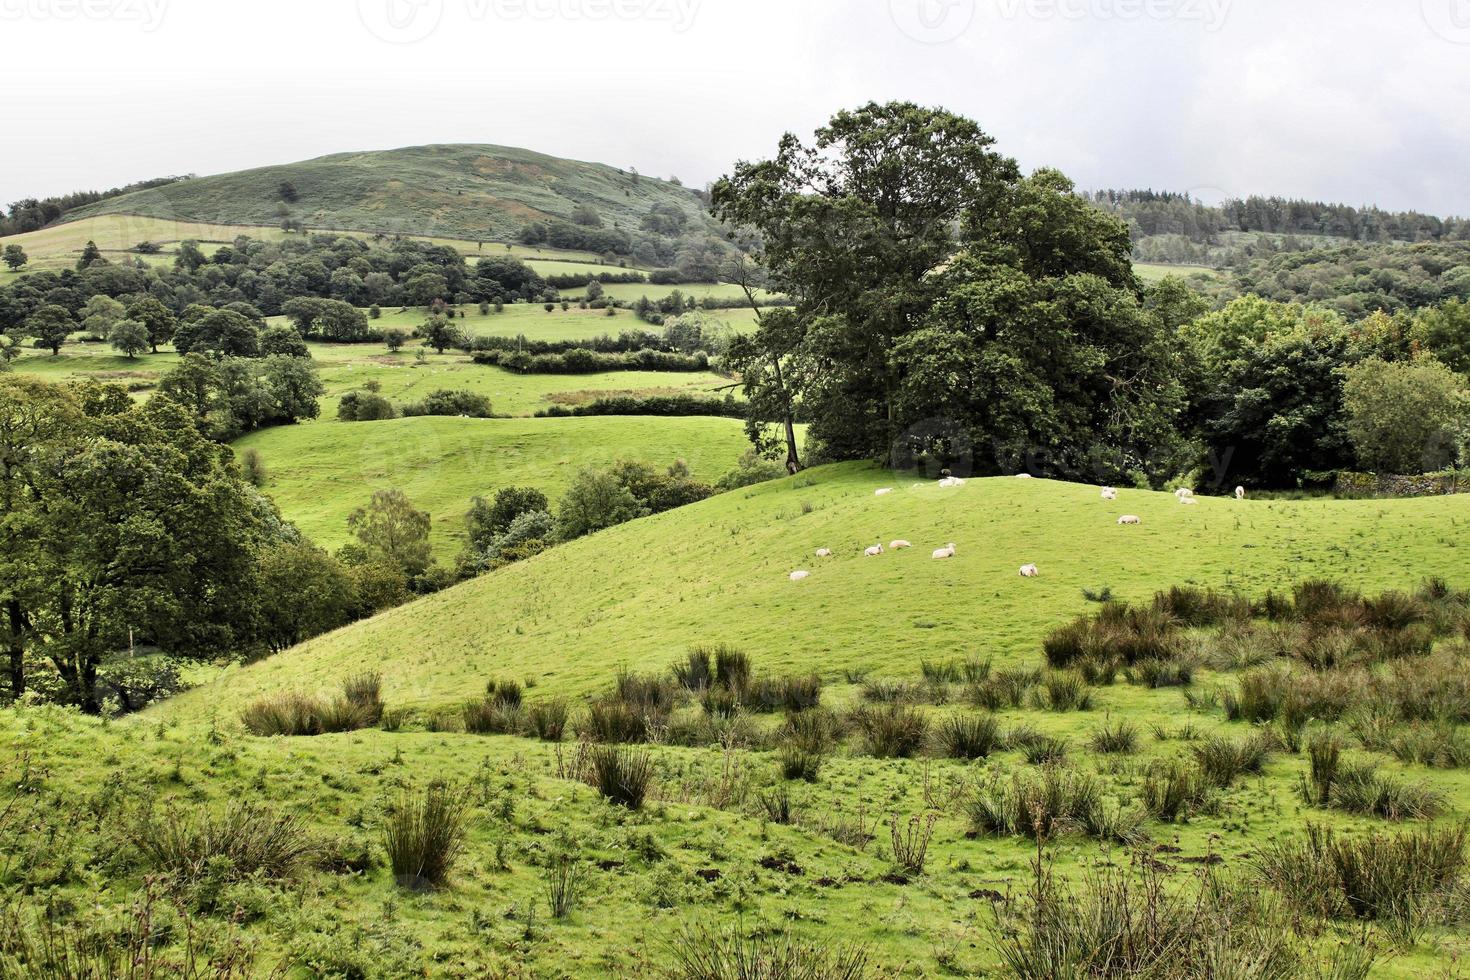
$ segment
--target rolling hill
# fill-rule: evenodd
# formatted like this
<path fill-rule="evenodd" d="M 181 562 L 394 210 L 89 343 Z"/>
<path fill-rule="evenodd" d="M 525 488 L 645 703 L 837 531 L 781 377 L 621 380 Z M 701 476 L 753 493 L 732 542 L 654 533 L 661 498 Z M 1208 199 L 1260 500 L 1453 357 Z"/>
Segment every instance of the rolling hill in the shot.
<path fill-rule="evenodd" d="M 702 211 L 690 190 L 669 182 L 641 176 L 601 164 L 572 161 L 520 149 L 487 145 L 433 145 L 390 150 L 333 154 L 311 160 L 196 178 L 112 198 L 68 213 L 67 221 L 117 213 L 221 225 L 278 226 L 285 216 L 309 228 L 482 240 L 512 240 L 525 224 L 552 219 L 570 221 L 579 204 L 596 209 L 606 226 L 634 230 L 656 204 L 671 205 L 693 216 Z M 283 182 L 294 186 L 296 199 L 287 202 L 280 191 Z"/>

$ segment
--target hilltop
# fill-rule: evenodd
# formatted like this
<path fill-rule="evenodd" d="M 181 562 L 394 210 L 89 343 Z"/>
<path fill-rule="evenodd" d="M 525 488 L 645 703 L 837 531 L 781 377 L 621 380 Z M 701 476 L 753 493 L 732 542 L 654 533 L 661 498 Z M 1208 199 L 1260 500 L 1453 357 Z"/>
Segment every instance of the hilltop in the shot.
<path fill-rule="evenodd" d="M 337 153 L 309 160 L 195 178 L 120 195 L 66 213 L 67 222 L 114 213 L 224 225 L 278 226 L 286 219 L 308 228 L 429 236 L 474 240 L 513 240 L 523 227 L 537 221 L 573 221 L 579 205 L 595 210 L 606 229 L 636 230 L 657 205 L 677 208 L 693 218 L 703 212 L 699 201 L 688 188 L 601 164 L 573 161 L 521 149 L 489 145 L 443 144 L 378 151 Z M 294 192 L 282 193 L 284 183 Z"/>

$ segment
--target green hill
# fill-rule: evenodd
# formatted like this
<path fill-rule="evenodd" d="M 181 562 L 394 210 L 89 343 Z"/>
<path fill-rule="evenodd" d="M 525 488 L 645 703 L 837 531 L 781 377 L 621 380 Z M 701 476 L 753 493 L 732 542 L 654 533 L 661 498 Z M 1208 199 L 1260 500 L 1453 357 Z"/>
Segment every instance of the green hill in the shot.
<path fill-rule="evenodd" d="M 1175 583 L 1239 588 L 1254 595 L 1310 577 L 1337 577 L 1367 588 L 1413 588 L 1428 574 L 1457 579 L 1463 561 L 1454 539 L 1470 521 L 1470 497 L 1401 501 L 1246 501 L 1203 499 L 1197 507 L 1180 507 L 1171 494 L 1125 491 L 1115 503 L 1101 501 L 1095 488 L 1041 480 L 979 479 L 949 490 L 864 465 L 847 464 L 816 470 L 612 529 L 323 637 L 164 706 L 164 713 L 185 715 L 242 704 L 254 695 L 296 687 L 328 687 L 345 673 L 367 664 L 382 671 L 389 701 L 420 707 L 451 705 L 475 694 L 490 675 L 534 679 L 559 693 L 582 694 L 604 686 L 620 664 L 638 670 L 662 668 L 692 645 L 730 643 L 774 670 L 818 670 L 830 678 L 845 667 L 909 673 L 921 657 L 940 660 L 977 654 L 1008 666 L 1033 665 L 1045 630 L 1086 608 L 1081 589 L 1111 587 L 1119 598 L 1141 600 Z M 869 560 L 864 547 L 903 538 L 915 548 Z M 932 561 L 930 552 L 952 541 L 960 546 L 956 561 Z M 1043 571 L 1040 579 L 1021 579 L 1016 569 L 1034 561 Z M 1143 517 L 1141 527 L 1119 527 L 1114 520 L 1126 512 Z M 810 569 L 811 579 L 792 584 L 789 572 Z M 821 546 L 837 552 L 830 560 L 813 557 Z M 900 488 L 890 496 L 873 496 L 884 485 Z"/>
<path fill-rule="evenodd" d="M 695 217 L 702 209 L 688 189 L 666 181 L 644 177 L 601 164 L 572 161 L 520 149 L 487 145 L 431 145 L 390 150 L 334 154 L 310 160 L 197 178 L 116 197 L 68 213 L 67 221 L 108 214 L 125 214 L 217 224 L 277 226 L 287 217 L 310 228 L 420 235 L 476 240 L 511 240 L 525 224 L 553 219 L 569 221 L 580 204 L 595 209 L 606 227 L 633 231 L 656 204 L 672 205 Z M 280 190 L 284 182 L 294 187 L 296 200 L 286 202 Z"/>

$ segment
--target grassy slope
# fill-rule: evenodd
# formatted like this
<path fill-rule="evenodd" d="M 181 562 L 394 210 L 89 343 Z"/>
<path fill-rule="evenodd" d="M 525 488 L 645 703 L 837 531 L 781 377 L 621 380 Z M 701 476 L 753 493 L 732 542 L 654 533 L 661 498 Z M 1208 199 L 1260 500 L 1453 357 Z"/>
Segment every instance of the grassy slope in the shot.
<path fill-rule="evenodd" d="M 1171 495 L 1126 491 L 1117 503 L 1102 502 L 1093 488 L 1047 481 L 987 480 L 948 491 L 929 484 L 877 499 L 874 488 L 905 479 L 863 466 L 831 467 L 615 529 L 307 644 L 290 654 L 236 673 L 219 686 L 189 694 L 167 710 L 185 716 L 285 687 L 325 685 L 367 662 L 382 670 L 391 701 L 422 706 L 449 704 L 474 693 L 491 673 L 533 678 L 569 693 L 600 687 L 617 666 L 661 668 L 690 644 L 728 642 L 744 647 L 766 666 L 824 671 L 860 665 L 909 673 L 920 656 L 992 655 L 999 664 L 1034 662 L 1043 630 L 1083 608 L 1081 588 L 1111 586 L 1121 598 L 1144 599 L 1158 588 L 1182 582 L 1237 586 L 1255 594 L 1311 576 L 1339 576 L 1367 588 L 1413 586 L 1430 573 L 1463 578 L 1461 540 L 1470 524 L 1470 500 L 1253 502 L 1206 498 L 1195 508 L 1180 507 Z M 863 547 L 901 537 L 915 542 L 915 550 L 864 559 Z M 934 562 L 928 552 L 952 540 L 960 546 L 956 561 Z M 1040 564 L 1042 579 L 1022 580 L 1015 571 L 1027 561 Z M 1113 521 L 1123 512 L 1142 515 L 1141 527 L 1118 527 Z M 807 582 L 792 584 L 786 575 L 799 567 L 814 572 Z M 812 552 L 825 545 L 838 555 L 821 562 Z"/>
<path fill-rule="evenodd" d="M 441 236 L 473 240 L 508 240 L 529 222 L 549 218 L 568 219 L 576 205 L 585 203 L 597 208 L 605 223 L 634 227 L 655 203 L 674 203 L 692 214 L 699 209 L 689 190 L 658 179 L 639 178 L 605 165 L 566 160 L 515 148 L 484 145 L 433 145 L 372 152 L 339 153 L 307 161 L 200 178 L 113 198 L 74 212 L 75 217 L 125 213 L 214 223 L 279 225 L 279 183 L 290 180 L 300 196 L 289 208 L 291 215 L 311 227 Z"/>
<path fill-rule="evenodd" d="M 433 540 L 438 556 L 449 560 L 458 551 L 463 517 L 473 495 L 487 496 L 508 485 L 529 485 L 541 488 L 555 502 L 581 468 L 625 458 L 640 459 L 662 466 L 683 457 L 697 476 L 712 482 L 732 467 L 748 446 L 740 421 L 710 418 L 668 418 L 470 419 L 430 417 L 367 423 L 324 422 L 264 430 L 237 441 L 236 449 L 257 448 L 271 476 L 266 488 L 286 516 L 319 545 L 336 546 L 346 541 L 346 516 L 379 488 L 399 488 L 433 517 Z"/>
<path fill-rule="evenodd" d="M 1033 847 L 1026 840 L 970 838 L 953 794 L 967 782 L 1023 765 L 1014 751 L 972 765 L 833 756 L 815 786 L 791 785 L 793 801 L 805 814 L 863 816 L 868 823 L 938 805 L 942 813 L 924 877 L 908 886 L 887 880 L 886 829 L 862 851 L 813 830 L 769 824 L 752 815 L 756 792 L 776 779 L 768 754 L 656 748 L 661 800 L 635 816 L 601 804 L 587 786 L 555 776 L 557 764 L 574 750 L 513 738 L 377 730 L 311 739 L 254 739 L 239 734 L 237 708 L 260 691 L 334 686 L 343 673 L 381 669 L 389 705 L 449 705 L 479 692 L 490 675 L 538 679 L 532 699 L 604 689 L 618 663 L 659 668 L 693 642 L 741 642 L 762 667 L 817 668 L 830 683 L 823 702 L 839 706 L 854 699 L 840 668 L 867 664 L 912 677 L 919 658 L 983 652 L 1002 665 L 1038 663 L 1038 631 L 1083 606 L 1077 589 L 1109 583 L 1128 599 L 1185 579 L 1259 590 L 1311 574 L 1337 575 L 1371 587 L 1412 585 L 1422 574 L 1455 574 L 1469 511 L 1463 498 L 1392 502 L 1205 502 L 1185 509 L 1168 496 L 1127 492 L 1117 504 L 1101 503 L 1092 488 L 1037 481 L 976 481 L 951 492 L 852 464 L 824 469 L 613 530 L 318 640 L 222 678 L 126 723 L 105 726 L 49 709 L 0 712 L 0 747 L 51 773 L 30 791 L 22 818 L 42 839 L 51 813 L 137 791 L 154 800 L 220 808 L 263 799 L 300 817 L 313 832 L 372 846 L 397 791 L 442 778 L 462 788 L 472 807 L 469 839 L 451 890 L 419 896 L 396 888 L 382 864 L 358 876 L 317 875 L 297 891 L 232 893 L 270 963 L 284 950 L 307 951 L 328 964 L 358 956 L 384 976 L 399 976 L 410 959 L 435 976 L 468 976 L 524 964 L 538 975 L 648 975 L 688 921 L 794 930 L 825 942 L 864 941 L 882 975 L 977 975 L 996 968 L 984 891 L 1024 891 Z M 1265 838 L 1299 830 L 1304 819 L 1359 828 L 1376 822 L 1302 810 L 1293 789 L 1303 761 L 1285 756 L 1229 792 L 1224 814 L 1149 832 L 1174 848 L 1175 882 L 1192 876 L 1190 860 L 1221 860 L 1225 874 L 1244 873 Z M 1003 719 L 1070 736 L 1079 768 L 1109 770 L 1083 743 L 1107 713 L 1135 722 L 1144 734 L 1141 752 L 1112 775 L 1124 787 L 1145 760 L 1187 754 L 1188 743 L 1150 738 L 1148 726 L 1247 729 L 1185 710 L 1177 691 L 1147 691 L 1119 682 L 1086 714 L 1004 711 Z M 1442 970 L 1468 951 L 1463 934 L 1438 928 L 1418 947 L 1384 951 L 1374 976 L 1421 976 Z M 580 910 L 561 922 L 546 917 L 546 854 L 565 845 L 591 863 Z M 39 874 L 115 852 L 111 838 L 71 827 L 35 854 Z M 134 869 L 67 885 L 60 893 L 88 909 L 126 907 L 141 882 Z M 1050 846 L 1062 874 L 1120 854 L 1071 835 Z M 864 560 L 861 545 L 903 534 L 924 550 Z M 1470 802 L 1470 774 L 1434 772 L 1459 812 Z M 952 537 L 962 549 L 954 562 L 931 562 L 926 546 Z M 725 787 L 746 786 L 745 804 L 709 805 Z M 1042 579 L 1020 580 L 1014 568 L 1027 559 L 1041 563 Z M 1140 528 L 1113 525 L 1123 508 L 1145 517 Z M 1323 936 L 1324 949 L 1357 935 L 1346 926 Z M 792 585 L 785 574 L 799 564 L 813 569 L 812 579 Z M 821 544 L 840 556 L 820 565 L 808 557 Z"/>

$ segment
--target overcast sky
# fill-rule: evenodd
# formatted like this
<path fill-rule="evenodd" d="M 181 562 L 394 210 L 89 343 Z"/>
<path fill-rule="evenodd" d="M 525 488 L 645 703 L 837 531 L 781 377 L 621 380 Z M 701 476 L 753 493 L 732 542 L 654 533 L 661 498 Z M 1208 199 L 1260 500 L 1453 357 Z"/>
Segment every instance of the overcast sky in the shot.
<path fill-rule="evenodd" d="M 1026 167 L 1059 166 L 1083 187 L 1127 186 L 1190 190 L 1209 199 L 1260 192 L 1470 215 L 1470 0 L 648 0 L 0 0 L 5 98 L 0 103 L 0 201 L 118 184 L 169 173 L 213 173 L 343 151 L 443 142 L 503 143 L 702 183 L 723 173 L 733 160 L 767 155 L 785 130 L 807 135 L 837 108 L 892 98 L 941 105 L 974 118 Z"/>

